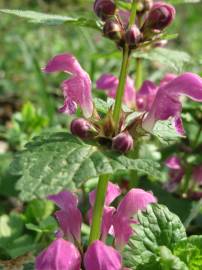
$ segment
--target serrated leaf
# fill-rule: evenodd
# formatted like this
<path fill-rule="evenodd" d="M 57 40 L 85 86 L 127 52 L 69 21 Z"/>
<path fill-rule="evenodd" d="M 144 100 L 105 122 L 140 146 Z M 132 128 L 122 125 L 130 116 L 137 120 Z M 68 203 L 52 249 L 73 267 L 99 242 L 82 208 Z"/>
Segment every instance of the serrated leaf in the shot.
<path fill-rule="evenodd" d="M 137 218 L 139 223 L 134 225 L 133 224 L 134 235 L 130 238 L 129 242 L 125 248 L 123 258 L 125 263 L 124 265 L 132 270 L 147 269 L 158 269 L 157 266 L 160 267 L 159 263 L 159 249 L 162 245 L 166 247 L 172 251 L 174 245 L 182 239 L 186 238 L 186 233 L 184 227 L 179 218 L 175 214 L 171 213 L 167 207 L 162 205 L 156 204 L 152 204 L 147 207 L 146 211 L 138 213 Z M 155 268 L 151 268 L 151 265 L 155 266 Z M 144 266 L 148 268 L 143 268 Z"/>
<path fill-rule="evenodd" d="M 175 128 L 171 121 L 169 120 L 165 120 L 167 121 L 158 121 L 155 126 L 152 132 L 153 135 L 158 138 L 158 139 L 161 143 L 168 144 L 172 143 L 183 137 L 178 133 L 177 133 Z"/>
<path fill-rule="evenodd" d="M 20 176 L 16 188 L 20 190 L 20 195 L 22 200 L 30 200 L 39 197 L 44 197 L 49 194 L 58 192 L 65 188 L 72 190 L 79 187 L 86 181 L 103 174 L 112 174 L 121 171 L 135 170 L 139 173 L 143 174 L 147 174 L 154 177 L 160 177 L 159 164 L 153 161 L 145 159 L 132 159 L 104 148 L 99 147 L 95 144 L 90 144 L 79 139 L 65 132 L 54 133 L 44 134 L 36 138 L 26 146 L 26 150 L 16 155 L 16 157 L 11 165 L 11 172 Z"/>
<path fill-rule="evenodd" d="M 179 73 L 183 71 L 183 68 L 184 64 L 189 63 L 191 62 L 191 58 L 190 55 L 185 52 L 181 51 L 173 50 L 165 48 L 156 48 L 152 50 L 151 50 L 148 52 L 137 51 L 133 53 L 133 57 L 137 58 L 141 58 L 146 59 L 152 61 L 158 62 L 172 71 L 175 72 Z"/>
<path fill-rule="evenodd" d="M 189 270 L 185 263 L 184 262 L 180 260 L 180 258 L 172 254 L 172 253 L 167 247 L 163 246 L 159 248 L 159 252 L 160 260 L 159 259 L 161 269 L 164 270 Z"/>
<path fill-rule="evenodd" d="M 177 243 L 174 249 L 174 254 L 177 256 L 188 265 L 189 268 L 187 269 L 192 270 L 201 270 L 202 268 L 202 236 L 200 235 L 196 235 L 188 238 Z"/>
<path fill-rule="evenodd" d="M 101 28 L 100 23 L 93 19 L 83 18 L 85 17 L 74 18 L 72 17 L 59 15 L 49 14 L 38 12 L 27 10 L 16 10 L 4 9 L 0 9 L 0 12 L 16 16 L 27 19 L 31 22 L 33 23 L 37 23 L 49 25 L 60 25 L 65 23 L 76 25 L 82 27 L 86 27 L 95 29 L 100 30 Z"/>

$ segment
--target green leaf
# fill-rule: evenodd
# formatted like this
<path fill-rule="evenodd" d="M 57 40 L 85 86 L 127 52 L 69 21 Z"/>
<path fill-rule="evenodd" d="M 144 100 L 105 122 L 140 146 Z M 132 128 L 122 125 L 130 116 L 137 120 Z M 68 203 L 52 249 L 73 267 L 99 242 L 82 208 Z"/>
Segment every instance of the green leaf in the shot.
<path fill-rule="evenodd" d="M 137 58 L 141 58 L 146 59 L 152 61 L 158 62 L 172 71 L 175 72 L 179 73 L 183 71 L 183 68 L 184 64 L 189 63 L 191 62 L 191 58 L 190 55 L 185 52 L 181 51 L 173 50 L 165 48 L 156 48 L 152 50 L 151 50 L 148 52 L 137 51 L 133 53 L 133 57 Z"/>
<path fill-rule="evenodd" d="M 159 250 L 160 247 L 164 246 L 172 251 L 174 245 L 182 239 L 186 238 L 186 233 L 182 223 L 178 217 L 170 211 L 166 206 L 155 204 L 147 206 L 146 211 L 138 213 L 137 218 L 139 223 L 134 225 L 133 226 L 134 233 L 126 247 L 124 251 L 123 258 L 125 263 L 124 266 L 128 267 L 133 270 L 146 269 L 162 269 L 159 260 L 160 259 Z"/>
<path fill-rule="evenodd" d="M 180 258 L 176 256 L 172 254 L 172 253 L 167 247 L 163 246 L 159 248 L 160 261 L 159 259 L 160 265 L 162 270 L 189 270 L 185 263 L 179 259 Z"/>
<path fill-rule="evenodd" d="M 65 23 L 66 24 L 72 24 L 77 26 L 84 27 L 93 28 L 99 30 L 101 29 L 100 23 L 93 19 L 84 18 L 84 17 L 75 18 L 67 16 L 65 16 L 50 14 L 42 13 L 33 11 L 25 10 L 17 10 L 1 9 L 0 12 L 12 15 L 15 15 L 19 17 L 27 19 L 31 22 L 33 23 L 37 23 L 49 25 L 60 25 Z"/>
<path fill-rule="evenodd" d="M 106 114 L 108 112 L 109 106 L 107 102 L 99 98 L 94 98 L 93 101 L 96 108 L 98 112 L 100 112 Z"/>
<path fill-rule="evenodd" d="M 112 174 L 119 171 L 135 170 L 139 173 L 143 174 L 147 174 L 154 177 L 160 177 L 159 164 L 153 161 L 145 159 L 136 159 L 134 160 L 122 155 L 101 147 L 99 147 L 95 144 L 89 144 L 65 132 L 54 133 L 44 134 L 36 138 L 26 146 L 26 150 L 20 153 L 18 153 L 11 166 L 11 172 L 20 176 L 21 176 L 17 184 L 16 188 L 21 191 L 21 199 L 28 201 L 35 198 L 47 196 L 49 194 L 58 192 L 65 188 L 72 190 L 81 186 L 86 181 L 103 174 Z"/>
<path fill-rule="evenodd" d="M 165 120 L 167 121 L 158 121 L 155 126 L 152 132 L 153 135 L 157 137 L 160 142 L 164 144 L 169 144 L 175 142 L 179 139 L 183 137 L 178 133 L 177 133 L 175 128 L 171 121 L 169 120 Z"/>
<path fill-rule="evenodd" d="M 189 268 L 187 269 L 192 270 L 201 270 L 202 268 L 202 236 L 196 235 L 195 235 L 188 238 L 177 243 L 174 249 L 174 254 L 177 256 L 188 265 Z"/>
<path fill-rule="evenodd" d="M 4 257 L 9 258 L 14 258 L 23 255 L 28 252 L 34 250 L 35 246 L 33 239 L 30 235 L 24 234 L 23 229 L 24 231 L 24 222 L 21 215 L 20 215 L 16 213 L 12 213 L 8 216 L 9 215 L 2 215 L 0 218 L 0 248 L 4 255 Z"/>
<path fill-rule="evenodd" d="M 34 199 L 36 200 L 31 201 L 28 205 L 25 212 L 26 218 L 29 222 L 35 221 L 39 223 L 40 221 L 44 220 L 51 215 L 54 209 L 54 204 L 50 201 L 40 200 Z"/>

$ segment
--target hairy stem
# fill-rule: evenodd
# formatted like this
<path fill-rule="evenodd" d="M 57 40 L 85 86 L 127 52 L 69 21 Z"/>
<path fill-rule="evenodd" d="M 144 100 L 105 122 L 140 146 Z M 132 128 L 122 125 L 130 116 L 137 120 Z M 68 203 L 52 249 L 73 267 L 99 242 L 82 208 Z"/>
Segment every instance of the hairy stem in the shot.
<path fill-rule="evenodd" d="M 113 117 L 115 124 L 117 130 L 118 127 L 120 118 L 122 101 L 124 93 L 126 81 L 128 71 L 129 57 L 129 49 L 127 45 L 126 45 L 123 51 L 123 58 L 122 63 L 121 70 L 119 78 L 119 84 L 117 90 L 116 96 L 114 109 L 113 113 Z"/>
<path fill-rule="evenodd" d="M 105 199 L 108 183 L 108 175 L 101 175 L 99 178 L 99 180 L 96 192 L 96 198 L 93 210 L 93 215 L 91 228 L 89 240 L 89 245 L 94 241 L 99 239 L 100 237 L 101 232 L 101 228 L 103 212 L 104 205 Z"/>
<path fill-rule="evenodd" d="M 116 131 L 118 130 L 121 113 L 122 99 L 123 99 L 126 81 L 128 70 L 129 63 L 130 51 L 130 50 L 126 43 L 123 50 L 123 55 L 121 69 L 119 77 L 119 84 L 117 90 L 116 96 L 114 109 L 113 113 L 113 117 L 115 124 Z M 136 0 L 133 0 L 130 16 L 128 27 L 129 28 L 134 24 L 136 16 Z"/>

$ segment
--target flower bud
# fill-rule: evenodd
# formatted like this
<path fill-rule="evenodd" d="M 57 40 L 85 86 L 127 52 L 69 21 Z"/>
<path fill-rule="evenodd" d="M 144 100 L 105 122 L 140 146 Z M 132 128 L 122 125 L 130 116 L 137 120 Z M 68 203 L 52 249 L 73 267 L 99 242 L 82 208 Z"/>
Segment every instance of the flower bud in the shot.
<path fill-rule="evenodd" d="M 141 39 L 142 35 L 139 29 L 136 25 L 134 25 L 129 29 L 127 31 L 125 37 L 126 41 L 130 48 L 132 48 L 136 47 L 136 46 Z"/>
<path fill-rule="evenodd" d="M 116 6 L 113 0 L 96 0 L 94 4 L 94 11 L 98 17 L 99 17 L 104 21 L 109 17 L 114 15 L 116 10 Z"/>
<path fill-rule="evenodd" d="M 112 143 L 112 148 L 117 151 L 124 153 L 128 152 L 128 151 L 132 150 L 134 145 L 132 136 L 127 132 L 123 132 L 119 134 L 113 138 Z"/>
<path fill-rule="evenodd" d="M 85 139 L 89 137 L 91 133 L 91 126 L 89 122 L 82 118 L 77 118 L 79 119 L 74 119 L 71 123 L 70 129 L 72 134 L 79 137 L 83 139 Z"/>
<path fill-rule="evenodd" d="M 158 3 L 155 3 L 150 11 L 143 27 L 144 29 L 159 30 L 161 31 L 162 30 L 171 24 L 174 19 L 175 15 L 175 9 L 172 5 L 161 2 L 156 2 Z"/>
<path fill-rule="evenodd" d="M 123 32 L 121 27 L 119 23 L 112 19 L 108 19 L 110 20 L 107 20 L 104 26 L 103 30 L 104 36 L 108 37 L 108 38 L 116 41 L 120 41 L 121 40 L 123 36 Z"/>

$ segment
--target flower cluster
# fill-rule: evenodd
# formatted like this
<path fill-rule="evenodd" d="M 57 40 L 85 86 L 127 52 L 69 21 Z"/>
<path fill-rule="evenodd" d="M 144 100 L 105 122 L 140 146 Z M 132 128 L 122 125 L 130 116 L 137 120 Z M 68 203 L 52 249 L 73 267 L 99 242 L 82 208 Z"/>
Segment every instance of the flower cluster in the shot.
<path fill-rule="evenodd" d="M 130 12 L 121 10 L 118 9 L 115 4 L 115 1 L 111 0 L 96 0 L 94 6 L 94 10 L 97 15 L 104 23 L 103 32 L 106 37 L 115 41 L 119 46 L 123 47 L 126 45 L 128 45 L 130 49 L 140 47 L 146 42 L 156 42 L 164 29 L 171 24 L 174 19 L 175 15 L 175 8 L 171 5 L 167 4 L 163 2 L 158 2 L 153 4 L 152 0 L 139 1 L 137 8 L 137 17 L 129 28 L 128 27 Z"/>
<path fill-rule="evenodd" d="M 86 270 L 120 270 L 127 269 L 122 266 L 121 251 L 133 233 L 134 233 L 130 225 L 137 222 L 134 216 L 139 210 L 144 210 L 148 204 L 156 202 L 156 198 L 150 193 L 140 189 L 131 189 L 120 202 L 117 208 L 111 206 L 112 202 L 119 196 L 121 195 L 121 191 L 118 185 L 109 182 L 106 195 L 102 220 L 101 233 L 100 239 L 93 242 L 85 251 L 83 246 L 82 248 L 81 234 L 82 216 L 80 211 L 78 208 L 78 199 L 75 194 L 67 191 L 63 191 L 55 195 L 48 196 L 48 199 L 54 202 L 59 208 L 55 215 L 60 228 L 56 234 L 56 238 L 47 249 L 41 252 L 36 259 L 36 270 L 42 270 L 46 269 L 57 270 L 79 270 L 81 266 Z M 90 224 L 92 220 L 92 210 L 95 202 L 96 190 L 95 190 L 90 193 L 89 198 L 91 208 L 88 213 Z M 106 240 L 109 233 L 114 237 L 114 248 L 105 244 Z"/>
<path fill-rule="evenodd" d="M 169 169 L 169 177 L 168 181 L 164 186 L 167 191 L 171 192 L 175 192 L 179 189 L 186 193 L 184 195 L 189 198 L 196 200 L 198 200 L 202 197 L 202 193 L 201 189 L 202 185 L 202 166 L 201 164 L 193 166 L 189 169 L 189 173 L 187 170 L 186 172 L 186 167 L 182 159 L 174 155 L 173 155 L 166 160 L 166 165 Z M 185 176 L 189 177 L 188 178 L 188 181 L 186 181 Z"/>
<path fill-rule="evenodd" d="M 128 76 L 126 80 L 123 102 L 131 109 L 136 111 L 140 114 L 128 124 L 127 119 L 128 113 L 122 111 L 118 121 L 114 119 L 113 105 L 105 115 L 99 115 L 94 105 L 91 91 L 92 83 L 88 74 L 80 65 L 76 58 L 72 54 L 64 53 L 56 56 L 50 60 L 43 70 L 47 73 L 61 71 L 70 74 L 70 78 L 64 81 L 61 85 L 64 97 L 64 105 L 60 108 L 60 112 L 71 114 L 75 114 L 78 106 L 82 111 L 83 117 L 78 119 L 74 119 L 71 125 L 70 129 L 73 134 L 83 139 L 94 139 L 99 143 L 111 148 L 122 153 L 126 153 L 135 147 L 137 139 L 141 136 L 152 131 L 157 121 L 172 118 L 177 132 L 183 135 L 184 131 L 181 116 L 182 107 L 179 96 L 184 95 L 196 101 L 202 101 L 202 79 L 197 75 L 190 73 L 185 73 L 179 76 L 168 74 L 161 82 L 159 86 L 150 81 L 146 80 L 138 91 L 134 88 L 134 81 Z M 141 45 L 156 38 L 173 20 L 175 15 L 175 10 L 171 5 L 160 2 L 154 4 L 150 1 L 141 1 L 138 5 L 136 19 L 133 26 L 128 29 L 128 25 L 130 16 L 130 12 L 124 11 L 117 8 L 113 0 L 96 0 L 94 4 L 94 11 L 104 23 L 103 30 L 106 36 L 114 39 L 119 45 L 128 46 L 132 49 L 136 48 Z M 120 81 L 116 77 L 110 74 L 103 74 L 97 82 L 97 88 L 105 90 L 110 97 L 115 98 Z"/>
<path fill-rule="evenodd" d="M 62 83 L 62 88 L 65 100 L 64 105 L 59 111 L 70 114 L 75 113 L 78 105 L 82 110 L 85 118 L 73 120 L 71 127 L 71 132 L 76 135 L 84 139 L 89 138 L 107 138 L 111 139 L 111 146 L 116 150 L 122 152 L 126 152 L 134 148 L 134 141 L 137 135 L 137 118 L 127 126 L 125 126 L 123 117 L 118 134 L 115 133 L 113 121 L 110 110 L 105 119 L 101 121 L 101 118 L 95 110 L 93 103 L 91 91 L 91 81 L 88 74 L 82 68 L 74 56 L 70 54 L 62 54 L 51 59 L 44 69 L 44 72 L 50 72 L 63 71 L 71 74 L 71 77 Z M 177 132 L 183 135 L 184 131 L 181 118 L 181 112 L 182 108 L 179 96 L 184 95 L 196 101 L 202 101 L 202 80 L 199 76 L 192 73 L 185 73 L 179 76 L 168 74 L 161 82 L 159 86 L 150 81 L 145 81 L 142 86 L 136 94 L 132 79 L 128 77 L 126 83 L 124 97 L 124 101 L 130 108 L 135 109 L 142 114 L 138 118 L 142 120 L 138 122 L 138 127 L 143 129 L 146 132 L 151 132 L 155 124 L 159 120 L 166 120 L 171 117 L 174 121 Z M 110 97 L 115 97 L 118 83 L 118 79 L 110 74 L 104 74 L 97 82 L 97 88 L 106 90 Z"/>
<path fill-rule="evenodd" d="M 160 120 L 166 120 L 173 117 L 173 123 L 176 129 L 179 134 L 184 135 L 184 130 L 181 118 L 182 104 L 181 106 L 180 97 L 181 95 L 185 95 L 195 101 L 202 102 L 202 79 L 198 75 L 191 73 L 184 73 L 183 75 L 177 76 L 173 74 L 168 74 L 164 77 L 159 86 L 155 85 L 153 82 L 146 80 L 138 91 L 137 93 L 130 78 L 128 78 L 126 83 L 124 95 L 124 101 L 127 106 L 140 112 L 145 113 L 142 122 L 142 128 L 146 131 L 151 132 L 154 127 L 156 122 Z M 110 74 L 104 74 L 97 82 L 97 88 L 100 89 L 105 90 L 109 96 L 114 98 L 116 94 L 118 79 L 114 76 Z M 133 125 L 129 129 L 130 133 L 134 134 Z"/>

